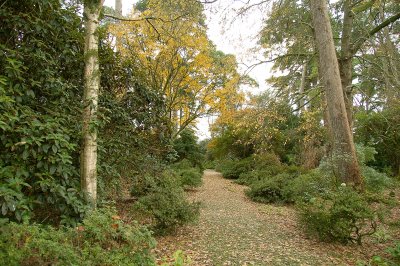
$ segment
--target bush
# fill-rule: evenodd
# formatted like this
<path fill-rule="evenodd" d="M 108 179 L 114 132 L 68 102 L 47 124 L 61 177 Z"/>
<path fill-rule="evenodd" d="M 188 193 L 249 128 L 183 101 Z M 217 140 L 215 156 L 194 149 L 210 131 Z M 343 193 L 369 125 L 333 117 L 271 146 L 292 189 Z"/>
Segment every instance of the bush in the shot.
<path fill-rule="evenodd" d="M 287 186 L 284 187 L 282 193 L 287 202 L 307 202 L 311 199 L 319 196 L 324 195 L 330 191 L 334 186 L 334 180 L 326 177 L 320 174 L 318 170 L 315 170 L 308 173 L 299 175 L 298 177 L 294 178 L 287 183 Z"/>
<path fill-rule="evenodd" d="M 389 255 L 389 258 L 384 258 L 380 256 L 374 256 L 368 261 L 370 262 L 359 261 L 356 266 L 368 266 L 366 265 L 375 266 L 396 266 L 400 265 L 400 243 L 396 243 L 395 246 L 391 247 L 386 250 Z"/>
<path fill-rule="evenodd" d="M 236 181 L 235 179 L 235 183 L 243 185 L 250 186 L 250 185 L 266 178 L 271 177 L 271 174 L 267 171 L 256 170 L 252 170 L 252 171 L 242 173 Z"/>
<path fill-rule="evenodd" d="M 256 201 L 268 203 L 278 202 L 283 203 L 290 203 L 294 202 L 294 195 L 296 195 L 295 191 L 291 188 L 293 180 L 297 179 L 299 175 L 303 172 L 303 169 L 296 166 L 279 165 L 281 166 L 273 165 L 260 170 L 255 170 L 251 172 L 242 174 L 236 182 L 250 186 L 250 189 L 245 193 L 251 198 Z"/>
<path fill-rule="evenodd" d="M 357 156 L 361 166 L 361 173 L 364 178 L 367 190 L 375 192 L 381 191 L 385 188 L 389 187 L 392 183 L 390 178 L 385 174 L 377 171 L 373 168 L 367 165 L 371 163 L 375 162 L 375 156 L 377 153 L 374 147 L 365 146 L 357 143 L 356 148 L 357 152 Z"/>
<path fill-rule="evenodd" d="M 254 165 L 255 169 L 279 169 L 282 165 L 282 163 L 280 161 L 278 156 L 273 153 L 263 153 L 265 154 L 260 154 L 254 155 Z"/>
<path fill-rule="evenodd" d="M 195 165 L 188 160 L 184 159 L 172 165 L 171 168 L 176 172 L 177 176 L 179 176 L 180 185 L 184 188 L 188 188 L 197 187 L 201 185 L 202 183 L 202 174 L 203 172 L 201 168 L 195 167 Z"/>
<path fill-rule="evenodd" d="M 185 188 L 199 187 L 202 183 L 202 174 L 198 171 L 199 170 L 194 168 L 190 168 L 188 169 L 183 169 L 178 171 L 177 173 L 180 177 L 180 184 Z"/>
<path fill-rule="evenodd" d="M 287 173 L 282 173 L 272 177 L 261 180 L 250 185 L 250 189 L 246 191 L 246 195 L 250 197 L 253 200 L 259 202 L 267 203 L 286 202 L 291 202 L 290 198 L 286 198 L 286 196 L 283 192 L 285 188 L 294 177 Z"/>
<path fill-rule="evenodd" d="M 240 160 L 231 160 L 221 161 L 219 165 L 217 166 L 217 170 L 221 172 L 224 178 L 231 179 L 238 179 L 241 174 L 250 171 L 254 168 L 254 161 L 252 157 L 247 157 L 247 158 Z"/>
<path fill-rule="evenodd" d="M 345 244 L 349 242 L 356 242 L 360 244 L 364 236 L 373 234 L 376 230 L 376 225 L 375 216 L 373 211 L 364 197 L 352 189 L 342 186 L 336 191 L 328 193 L 323 197 L 312 198 L 308 203 L 304 203 L 300 205 L 300 213 L 301 221 L 308 234 L 316 236 L 323 241 L 337 241 Z"/>
<path fill-rule="evenodd" d="M 1 227 L 0 232 L 0 261 L 5 265 L 154 265 L 154 259 L 151 253 L 151 249 L 155 247 L 155 241 L 150 232 L 144 227 L 137 224 L 126 224 L 120 220 L 113 209 L 106 208 L 95 211 L 85 218 L 82 225 L 76 228 L 60 227 L 58 230 L 51 226 L 29 225 L 11 223 Z"/>
<path fill-rule="evenodd" d="M 391 187 L 389 186 L 393 183 L 392 181 L 386 174 L 379 172 L 372 168 L 367 166 L 361 166 L 361 171 L 362 175 L 364 178 L 366 187 L 368 191 L 377 192 L 379 192 L 386 188 Z"/>
<path fill-rule="evenodd" d="M 207 169 L 216 169 L 217 162 L 212 160 L 206 160 L 203 164 L 204 168 Z"/>
<path fill-rule="evenodd" d="M 135 206 L 136 208 L 146 212 L 153 221 L 153 227 L 156 232 L 160 234 L 170 231 L 181 225 L 195 221 L 197 219 L 199 211 L 199 203 L 191 203 L 187 201 L 185 194 L 180 184 L 179 177 L 171 171 L 165 171 L 161 177 L 155 178 L 147 177 L 146 182 L 143 186 L 145 193 L 140 194 L 141 196 Z"/>

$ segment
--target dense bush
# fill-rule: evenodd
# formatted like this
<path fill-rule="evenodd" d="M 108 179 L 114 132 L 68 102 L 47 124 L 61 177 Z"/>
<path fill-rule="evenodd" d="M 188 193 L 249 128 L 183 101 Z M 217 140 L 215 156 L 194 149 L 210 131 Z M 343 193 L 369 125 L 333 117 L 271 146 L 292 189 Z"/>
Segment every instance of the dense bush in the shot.
<path fill-rule="evenodd" d="M 202 175 L 203 173 L 200 167 L 195 167 L 189 160 L 185 159 L 184 159 L 170 166 L 176 173 L 180 178 L 180 185 L 184 188 L 191 188 L 200 186 L 202 183 Z"/>
<path fill-rule="evenodd" d="M 284 190 L 293 178 L 293 176 L 287 173 L 283 173 L 267 178 L 265 178 L 250 185 L 250 189 L 246 191 L 246 195 L 250 197 L 252 200 L 265 203 L 286 202 L 290 202 L 291 198 L 284 194 Z"/>
<path fill-rule="evenodd" d="M 0 15 L 0 73 L 0 203 L 2 211 L 0 215 L 14 221 L 27 221 L 31 219 L 51 223 L 60 223 L 73 224 L 82 217 L 85 210 L 79 182 L 79 154 L 80 130 L 79 126 L 82 78 L 83 68 L 83 31 L 81 25 L 81 18 L 77 13 L 74 6 L 55 0 L 28 0 L 22 4 L 18 1 L 5 1 L 1 6 Z M 42 211 L 45 207 L 46 213 Z"/>
<path fill-rule="evenodd" d="M 120 220 L 115 211 L 107 208 L 98 210 L 93 212 L 84 219 L 82 225 L 74 228 L 61 227 L 57 229 L 50 226 L 32 225 L 18 224 L 12 223 L 2 226 L 0 230 L 0 260 L 3 265 L 154 265 L 154 259 L 151 253 L 151 249 L 155 247 L 155 241 L 147 229 L 137 224 L 127 224 Z"/>
<path fill-rule="evenodd" d="M 386 108 L 381 111 L 371 112 L 357 112 L 356 123 L 355 140 L 359 143 L 372 146 L 377 152 L 375 156 L 376 160 L 369 162 L 368 166 L 372 166 L 382 171 L 386 168 L 390 168 L 390 173 L 394 176 L 400 175 L 400 133 L 399 135 L 400 127 L 400 108 L 398 103 L 390 108 Z"/>
<path fill-rule="evenodd" d="M 385 188 L 389 187 L 391 185 L 392 181 L 386 174 L 379 172 L 373 168 L 367 165 L 375 162 L 375 156 L 377 153 L 374 147 L 366 146 L 357 143 L 356 147 L 358 160 L 360 164 L 362 176 L 364 177 L 365 182 L 367 190 L 375 192 L 381 191 Z"/>
<path fill-rule="evenodd" d="M 253 169 L 254 165 L 254 160 L 251 156 L 241 160 L 226 160 L 220 161 L 217 165 L 216 170 L 221 172 L 224 178 L 231 179 L 238 179 L 242 173 L 245 173 Z"/>
<path fill-rule="evenodd" d="M 147 213 L 152 221 L 152 226 L 157 233 L 164 233 L 175 229 L 177 226 L 192 222 L 197 219 L 199 211 L 199 207 L 198 203 L 191 203 L 187 200 L 180 182 L 180 178 L 177 174 L 170 170 L 163 172 L 161 176 L 152 177 L 148 176 L 143 179 L 139 189 L 134 187 L 132 194 L 139 197 L 138 202 L 134 204 L 136 208 Z"/>
<path fill-rule="evenodd" d="M 185 188 L 191 188 L 200 186 L 202 183 L 202 174 L 198 169 L 194 168 L 190 168 L 186 169 L 183 169 L 178 171 L 177 173 L 180 177 L 180 181 L 181 185 Z"/>
<path fill-rule="evenodd" d="M 323 175 L 317 169 L 307 173 L 299 175 L 288 182 L 286 187 L 284 187 L 282 193 L 287 202 L 309 202 L 312 198 L 317 197 L 323 195 L 327 193 L 335 186 L 334 179 L 327 177 Z"/>
<path fill-rule="evenodd" d="M 180 132 L 179 137 L 174 140 L 173 145 L 174 150 L 177 152 L 178 159 L 179 161 L 185 159 L 191 162 L 192 166 L 198 167 L 203 171 L 203 163 L 205 156 L 205 152 L 202 147 L 202 146 L 197 143 L 198 139 L 193 129 L 187 128 Z"/>
<path fill-rule="evenodd" d="M 313 198 L 307 203 L 300 205 L 300 215 L 302 223 L 307 232 L 311 235 L 317 236 L 321 241 L 337 241 L 343 243 L 354 242 L 361 243 L 364 236 L 373 234 L 376 230 L 376 215 L 369 205 L 365 197 L 352 189 L 345 186 L 341 186 L 336 191 L 332 191 L 320 197 Z"/>

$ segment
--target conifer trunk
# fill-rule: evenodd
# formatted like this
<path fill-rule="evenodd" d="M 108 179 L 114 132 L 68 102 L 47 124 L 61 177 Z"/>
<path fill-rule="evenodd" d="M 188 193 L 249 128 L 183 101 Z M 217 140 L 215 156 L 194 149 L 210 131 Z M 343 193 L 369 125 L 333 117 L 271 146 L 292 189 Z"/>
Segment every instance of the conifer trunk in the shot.
<path fill-rule="evenodd" d="M 357 160 L 354 143 L 348 120 L 342 87 L 338 62 L 337 60 L 330 21 L 326 1 L 316 0 L 310 0 L 313 24 L 315 31 L 315 37 L 317 49 L 319 53 L 319 68 L 325 90 L 327 101 L 328 116 L 330 127 L 332 131 L 333 150 L 332 154 L 336 172 L 341 181 L 358 189 L 363 190 L 363 182 Z"/>
<path fill-rule="evenodd" d="M 341 42 L 341 52 L 339 60 L 339 65 L 341 82 L 343 91 L 348 121 L 351 129 L 353 128 L 353 106 L 352 83 L 352 76 L 353 70 L 352 61 L 353 57 L 352 50 L 352 37 L 353 21 L 354 15 L 352 9 L 353 0 L 344 0 L 344 13 L 342 33 Z"/>

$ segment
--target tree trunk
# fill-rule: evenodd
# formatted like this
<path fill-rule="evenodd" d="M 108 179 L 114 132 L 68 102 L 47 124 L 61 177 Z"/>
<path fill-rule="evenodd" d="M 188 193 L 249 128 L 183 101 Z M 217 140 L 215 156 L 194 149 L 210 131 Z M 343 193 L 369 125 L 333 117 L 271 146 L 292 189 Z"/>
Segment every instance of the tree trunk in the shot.
<path fill-rule="evenodd" d="M 302 67 L 302 73 L 300 86 L 299 91 L 299 102 L 298 100 L 299 108 L 299 113 L 304 113 L 302 112 L 306 111 L 305 100 L 305 88 L 307 69 L 307 62 L 305 62 Z"/>
<path fill-rule="evenodd" d="M 385 57 L 382 57 L 381 60 L 384 75 L 387 104 L 387 108 L 395 108 L 399 103 L 400 94 L 399 91 L 400 87 L 399 66 L 400 57 L 398 52 L 395 46 L 390 38 L 390 33 L 388 27 L 385 27 L 380 35 L 381 46 Z M 382 21 L 385 21 L 384 11 L 382 5 L 380 8 L 380 17 Z"/>
<path fill-rule="evenodd" d="M 344 0 L 344 13 L 342 33 L 341 42 L 341 52 L 339 60 L 339 65 L 341 82 L 343 91 L 346 110 L 348 120 L 351 130 L 353 127 L 353 111 L 352 80 L 352 71 L 353 73 L 352 64 L 352 60 L 353 56 L 352 51 L 352 41 L 351 37 L 352 33 L 354 15 L 352 11 L 352 0 Z"/>
<path fill-rule="evenodd" d="M 84 56 L 85 60 L 84 81 L 84 92 L 83 101 L 84 105 L 83 116 L 83 126 L 82 130 L 83 138 L 83 150 L 81 154 L 81 186 L 87 201 L 93 209 L 96 207 L 97 187 L 97 129 L 95 128 L 97 116 L 98 97 L 100 82 L 100 78 L 98 56 L 98 38 L 97 31 L 99 15 L 102 5 L 102 0 L 88 0 L 84 2 L 84 15 L 85 37 L 85 41 Z"/>
<path fill-rule="evenodd" d="M 332 156 L 333 156 L 336 173 L 341 181 L 358 189 L 362 190 L 364 186 L 357 160 L 353 138 L 349 125 L 341 82 L 339 68 L 333 39 L 332 30 L 328 13 L 327 5 L 326 1 L 316 0 L 310 0 L 311 6 L 312 17 L 315 33 L 316 46 L 319 53 L 319 67 L 326 93 L 328 113 L 332 132 L 333 150 Z"/>

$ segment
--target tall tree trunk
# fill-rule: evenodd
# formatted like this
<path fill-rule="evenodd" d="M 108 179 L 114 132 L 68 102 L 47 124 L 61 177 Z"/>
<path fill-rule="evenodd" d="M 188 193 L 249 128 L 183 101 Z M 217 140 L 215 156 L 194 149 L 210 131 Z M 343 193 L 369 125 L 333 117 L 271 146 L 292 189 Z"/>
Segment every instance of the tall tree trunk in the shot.
<path fill-rule="evenodd" d="M 307 69 L 307 62 L 305 62 L 302 67 L 302 73 L 300 86 L 299 91 L 299 102 L 298 100 L 299 108 L 299 112 L 302 113 L 306 110 L 305 101 L 305 88 Z"/>
<path fill-rule="evenodd" d="M 358 189 L 362 190 L 364 186 L 359 167 L 355 150 L 352 133 L 349 126 L 343 94 L 337 57 L 333 40 L 332 30 L 328 13 L 327 5 L 326 1 L 316 0 L 310 0 L 311 6 L 312 17 L 315 33 L 316 46 L 319 53 L 319 67 L 326 93 L 327 103 L 333 143 L 333 156 L 337 174 L 341 181 Z"/>
<path fill-rule="evenodd" d="M 352 80 L 352 71 L 353 73 L 352 60 L 353 56 L 352 51 L 352 35 L 353 21 L 354 15 L 352 11 L 352 0 L 344 0 L 344 7 L 343 11 L 344 13 L 342 33 L 341 42 L 341 52 L 339 60 L 339 65 L 341 82 L 343 91 L 348 121 L 351 129 L 353 128 L 353 111 Z"/>
<path fill-rule="evenodd" d="M 86 0 L 84 3 L 84 15 L 85 37 L 85 41 L 84 56 L 85 60 L 84 81 L 84 95 L 83 101 L 84 105 L 83 116 L 83 126 L 82 130 L 83 138 L 83 150 L 81 154 L 81 186 L 87 201 L 94 209 L 96 207 L 97 187 L 97 130 L 95 127 L 97 116 L 98 97 L 100 82 L 100 78 L 98 56 L 98 38 L 97 31 L 99 16 L 102 5 L 102 0 Z"/>
<path fill-rule="evenodd" d="M 397 50 L 395 45 L 390 38 L 390 33 L 388 27 L 385 27 L 379 37 L 381 44 L 382 49 L 385 56 L 381 60 L 383 71 L 384 78 L 385 82 L 385 86 L 387 102 L 387 106 L 390 108 L 394 108 L 399 104 L 400 88 L 399 64 L 400 58 L 399 52 Z M 381 4 L 380 9 L 380 17 L 382 21 L 385 21 L 385 18 L 383 6 Z"/>

